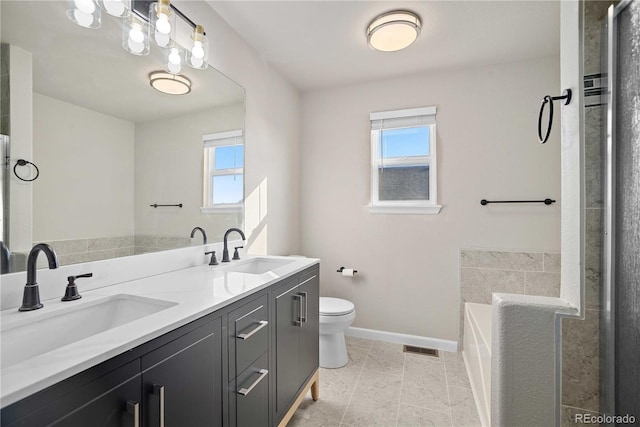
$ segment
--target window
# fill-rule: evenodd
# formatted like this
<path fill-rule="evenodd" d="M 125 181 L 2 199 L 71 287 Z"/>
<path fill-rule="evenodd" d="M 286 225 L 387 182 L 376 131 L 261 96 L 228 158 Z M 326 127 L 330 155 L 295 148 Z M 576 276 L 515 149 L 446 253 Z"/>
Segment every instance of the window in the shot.
<path fill-rule="evenodd" d="M 372 194 L 369 213 L 412 214 L 438 214 L 441 208 L 437 203 L 436 144 L 436 106 L 412 109 L 371 113 Z"/>
<path fill-rule="evenodd" d="M 242 210 L 244 198 L 244 151 L 242 130 L 232 131 L 203 135 L 204 149 L 204 166 L 203 195 L 204 205 L 201 209 L 202 213 L 213 212 L 237 212 Z"/>

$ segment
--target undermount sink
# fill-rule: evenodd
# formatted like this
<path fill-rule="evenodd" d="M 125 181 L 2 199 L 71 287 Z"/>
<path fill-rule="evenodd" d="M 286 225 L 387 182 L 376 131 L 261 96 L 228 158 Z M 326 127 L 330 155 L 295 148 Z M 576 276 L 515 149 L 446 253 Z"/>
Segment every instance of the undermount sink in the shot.
<path fill-rule="evenodd" d="M 241 273 L 254 274 L 263 274 L 284 266 L 295 261 L 296 260 L 279 259 L 257 258 L 253 258 L 243 262 L 229 268 L 228 271 Z"/>
<path fill-rule="evenodd" d="M 69 305 L 68 309 L 59 309 L 53 312 L 33 312 L 28 314 L 24 321 L 20 320 L 3 323 L 1 333 L 1 357 L 2 368 L 21 362 L 106 331 L 166 309 L 178 303 L 125 294 L 120 294 L 88 302 L 79 301 L 75 306 Z"/>

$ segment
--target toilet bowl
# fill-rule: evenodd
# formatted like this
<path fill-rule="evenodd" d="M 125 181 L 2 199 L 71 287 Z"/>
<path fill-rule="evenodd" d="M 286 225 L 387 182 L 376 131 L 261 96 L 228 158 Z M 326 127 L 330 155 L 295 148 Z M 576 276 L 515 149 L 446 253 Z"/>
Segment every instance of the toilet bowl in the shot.
<path fill-rule="evenodd" d="M 337 298 L 325 297 L 321 297 L 319 305 L 319 366 L 325 368 L 339 368 L 345 366 L 348 361 L 344 332 L 352 323 L 355 318 L 355 308 L 353 303 L 347 300 Z"/>

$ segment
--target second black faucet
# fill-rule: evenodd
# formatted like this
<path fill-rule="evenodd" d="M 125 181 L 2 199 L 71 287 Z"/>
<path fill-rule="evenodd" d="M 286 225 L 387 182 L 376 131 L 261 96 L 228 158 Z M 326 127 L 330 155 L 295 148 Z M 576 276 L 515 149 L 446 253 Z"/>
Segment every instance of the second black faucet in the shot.
<path fill-rule="evenodd" d="M 243 241 L 247 239 L 246 238 L 243 232 L 243 231 L 238 228 L 231 228 L 226 231 L 226 232 L 224 236 L 224 244 L 222 262 L 230 262 L 228 247 L 228 235 L 232 232 L 238 232 L 241 236 Z"/>

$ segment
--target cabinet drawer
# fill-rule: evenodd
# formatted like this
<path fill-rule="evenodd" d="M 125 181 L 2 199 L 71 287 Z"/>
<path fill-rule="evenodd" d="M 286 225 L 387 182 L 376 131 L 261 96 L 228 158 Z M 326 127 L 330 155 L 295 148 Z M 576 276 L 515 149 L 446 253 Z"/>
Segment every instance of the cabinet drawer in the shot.
<path fill-rule="evenodd" d="M 268 346 L 269 334 L 270 327 L 268 319 L 267 300 L 267 295 L 253 301 L 230 313 L 228 318 L 230 334 L 229 337 L 229 377 L 234 378 L 239 373 L 243 371 L 267 350 Z"/>
<path fill-rule="evenodd" d="M 264 354 L 251 364 L 247 369 L 240 373 L 233 383 L 230 392 L 230 426 L 243 427 L 268 426 L 269 422 L 269 385 L 268 356 L 266 351 Z"/>

